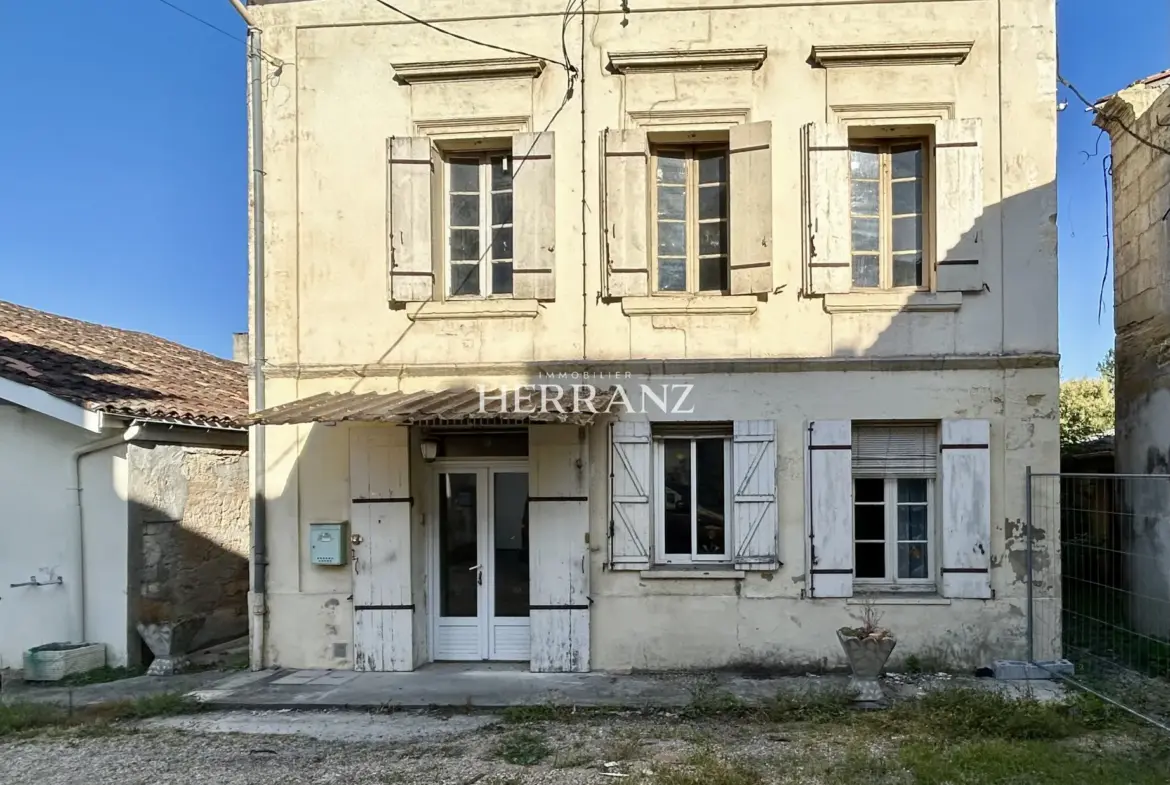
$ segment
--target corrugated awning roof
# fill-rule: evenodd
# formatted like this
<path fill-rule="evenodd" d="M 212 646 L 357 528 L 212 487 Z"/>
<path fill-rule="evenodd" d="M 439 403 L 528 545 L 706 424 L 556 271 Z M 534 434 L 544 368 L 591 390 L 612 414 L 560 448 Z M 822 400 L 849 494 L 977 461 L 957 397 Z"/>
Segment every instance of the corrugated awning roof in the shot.
<path fill-rule="evenodd" d="M 559 398 L 551 398 L 543 406 L 539 390 L 530 397 L 521 396 L 517 405 L 516 388 L 490 390 L 466 389 L 413 392 L 324 393 L 250 414 L 239 421 L 241 425 L 280 425 L 287 424 L 352 422 L 380 422 L 400 424 L 430 423 L 435 424 L 529 422 L 588 424 L 608 406 L 614 395 L 612 390 L 595 390 L 591 397 L 581 393 L 576 401 L 570 387 Z"/>

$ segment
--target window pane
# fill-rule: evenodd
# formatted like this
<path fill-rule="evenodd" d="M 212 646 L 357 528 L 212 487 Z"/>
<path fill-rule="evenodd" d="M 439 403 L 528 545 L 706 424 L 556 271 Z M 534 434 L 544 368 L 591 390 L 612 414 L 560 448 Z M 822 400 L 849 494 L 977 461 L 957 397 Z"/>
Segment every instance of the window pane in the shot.
<path fill-rule="evenodd" d="M 862 181 L 854 180 L 851 184 L 851 210 L 853 214 L 877 216 L 879 210 L 878 183 L 874 181 Z"/>
<path fill-rule="evenodd" d="M 869 504 L 856 504 L 854 510 L 854 540 L 870 540 L 885 541 L 885 505 Z"/>
<path fill-rule="evenodd" d="M 512 259 L 513 230 L 511 226 L 505 227 L 497 227 L 492 230 L 492 258 L 496 260 Z"/>
<path fill-rule="evenodd" d="M 899 505 L 897 509 L 898 517 L 898 540 L 903 541 L 924 541 L 928 540 L 927 525 L 927 507 L 923 505 Z"/>
<path fill-rule="evenodd" d="M 927 548 L 925 544 L 912 543 L 914 544 L 901 544 L 897 545 L 898 555 L 898 578 L 923 579 L 929 578 L 927 558 Z"/>
<path fill-rule="evenodd" d="M 699 177 L 699 183 L 719 183 L 726 182 L 728 178 L 727 167 L 727 155 L 722 152 L 713 152 L 700 155 L 698 163 Z"/>
<path fill-rule="evenodd" d="M 902 478 L 897 480 L 898 496 L 898 503 L 923 503 L 927 502 L 927 498 L 928 480 L 924 478 Z"/>
<path fill-rule="evenodd" d="M 502 192 L 492 194 L 492 212 L 491 223 L 494 225 L 511 224 L 513 213 L 511 192 Z"/>
<path fill-rule="evenodd" d="M 893 251 L 895 252 L 921 250 L 921 218 L 917 216 L 893 219 Z"/>
<path fill-rule="evenodd" d="M 726 256 L 708 257 L 699 260 L 699 291 L 726 291 L 728 287 L 728 261 Z"/>
<path fill-rule="evenodd" d="M 858 478 L 854 480 L 854 502 L 884 502 L 884 480 L 880 478 Z"/>
<path fill-rule="evenodd" d="M 879 175 L 878 154 L 876 149 L 857 148 L 850 151 L 850 164 L 852 177 L 866 179 L 877 179 Z"/>
<path fill-rule="evenodd" d="M 478 548 L 477 478 L 475 474 L 453 474 L 443 473 L 438 475 L 439 493 L 439 577 L 440 615 L 446 617 L 476 617 L 478 608 L 478 586 L 475 565 L 479 563 Z"/>
<path fill-rule="evenodd" d="M 700 255 L 723 254 L 727 252 L 727 225 L 722 222 L 708 222 L 699 224 L 699 247 L 698 251 Z"/>
<path fill-rule="evenodd" d="M 656 183 L 671 183 L 684 184 L 686 179 L 685 160 L 681 153 L 658 153 L 656 171 Z"/>
<path fill-rule="evenodd" d="M 707 186 L 699 188 L 699 219 L 709 219 L 724 218 L 726 214 L 726 186 Z"/>
<path fill-rule="evenodd" d="M 921 176 L 921 145 L 913 145 L 911 146 L 895 146 L 892 150 L 892 176 L 896 179 Z"/>
<path fill-rule="evenodd" d="M 492 290 L 492 294 L 511 294 L 513 290 L 513 266 L 512 262 L 494 262 L 491 266 Z"/>
<path fill-rule="evenodd" d="M 452 227 L 478 227 L 480 222 L 479 205 L 479 196 L 474 194 L 467 195 L 451 195 L 450 200 L 450 219 Z"/>
<path fill-rule="evenodd" d="M 479 164 L 478 160 L 456 159 L 451 161 L 449 166 L 450 186 L 450 192 L 466 192 L 477 193 L 479 189 Z"/>
<path fill-rule="evenodd" d="M 450 256 L 452 261 L 463 261 L 478 260 L 480 252 L 479 244 L 480 238 L 480 233 L 478 229 L 452 229 L 450 240 Z"/>
<path fill-rule="evenodd" d="M 686 245 L 685 223 L 659 221 L 658 226 L 658 254 L 668 256 L 684 256 L 687 250 Z"/>
<path fill-rule="evenodd" d="M 854 251 L 878 251 L 879 235 L 879 220 L 875 218 L 860 218 L 854 217 L 851 222 L 852 232 L 852 247 Z"/>
<path fill-rule="evenodd" d="M 853 286 L 860 288 L 877 287 L 879 283 L 879 261 L 877 255 L 854 255 L 853 260 Z"/>
<path fill-rule="evenodd" d="M 686 291 L 686 259 L 675 259 L 659 258 L 659 279 L 658 288 L 662 291 Z"/>
<path fill-rule="evenodd" d="M 920 252 L 906 254 L 898 254 L 893 257 L 893 286 L 922 286 L 922 257 Z"/>
<path fill-rule="evenodd" d="M 896 215 L 922 213 L 921 194 L 921 180 L 910 180 L 892 183 L 893 203 L 892 212 Z"/>
<path fill-rule="evenodd" d="M 510 156 L 491 159 L 491 187 L 493 191 L 512 191 L 512 176 L 513 176 Z"/>
<path fill-rule="evenodd" d="M 691 555 L 691 501 L 692 497 L 691 478 L 691 440 L 672 439 L 664 441 L 664 487 L 663 500 L 665 516 L 664 553 Z"/>
<path fill-rule="evenodd" d="M 495 617 L 529 617 L 530 591 L 529 580 L 528 495 L 528 475 L 525 471 L 493 474 L 494 552 L 494 573 Z"/>
<path fill-rule="evenodd" d="M 451 264 L 451 296 L 457 296 L 480 295 L 479 276 L 479 262 L 468 264 Z"/>
<path fill-rule="evenodd" d="M 684 220 L 686 216 L 686 188 L 659 185 L 658 190 L 658 217 L 676 220 Z"/>
<path fill-rule="evenodd" d="M 697 503 L 697 534 L 696 553 L 708 555 L 725 553 L 725 513 L 726 495 L 725 491 L 724 442 L 718 439 L 700 439 L 695 442 L 696 457 Z"/>
<path fill-rule="evenodd" d="M 855 565 L 854 570 L 856 578 L 886 578 L 885 551 L 885 543 L 856 543 L 855 548 Z"/>

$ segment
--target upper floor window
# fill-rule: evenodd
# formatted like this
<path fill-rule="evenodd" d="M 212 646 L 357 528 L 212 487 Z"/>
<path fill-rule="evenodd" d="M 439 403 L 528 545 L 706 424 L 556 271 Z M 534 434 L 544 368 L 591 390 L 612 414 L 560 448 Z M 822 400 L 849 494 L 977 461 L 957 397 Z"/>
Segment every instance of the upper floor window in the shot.
<path fill-rule="evenodd" d="M 655 289 L 662 293 L 727 292 L 729 287 L 728 226 L 729 168 L 728 145 L 659 146 L 653 150 L 654 188 L 654 235 L 653 246 L 656 250 Z"/>
<path fill-rule="evenodd" d="M 446 159 L 447 205 L 445 224 L 447 228 L 447 290 L 449 298 L 511 296 L 513 289 L 513 178 L 511 153 L 503 150 L 483 153 L 452 155 Z"/>
<path fill-rule="evenodd" d="M 922 139 L 854 141 L 850 145 L 850 208 L 852 286 L 856 289 L 927 289 L 929 284 L 925 250 L 926 228 L 924 200 L 927 178 L 927 143 Z"/>

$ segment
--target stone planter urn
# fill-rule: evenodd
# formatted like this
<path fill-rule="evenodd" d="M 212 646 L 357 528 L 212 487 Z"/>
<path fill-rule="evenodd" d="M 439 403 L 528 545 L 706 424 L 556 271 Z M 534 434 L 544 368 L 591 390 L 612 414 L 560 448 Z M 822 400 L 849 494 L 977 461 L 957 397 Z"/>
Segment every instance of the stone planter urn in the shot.
<path fill-rule="evenodd" d="M 197 620 L 187 620 L 179 622 L 138 623 L 137 628 L 142 638 L 155 657 L 147 671 L 148 675 L 167 676 L 181 672 L 187 663 L 184 655 L 188 652 L 190 643 L 200 628 L 201 622 Z"/>
<path fill-rule="evenodd" d="M 840 628 L 837 633 L 838 638 L 850 665 L 852 674 L 849 686 L 856 692 L 855 702 L 861 708 L 880 708 L 886 705 L 886 699 L 878 679 L 897 642 L 895 638 L 887 631 L 879 628 L 870 630 L 850 628 Z"/>

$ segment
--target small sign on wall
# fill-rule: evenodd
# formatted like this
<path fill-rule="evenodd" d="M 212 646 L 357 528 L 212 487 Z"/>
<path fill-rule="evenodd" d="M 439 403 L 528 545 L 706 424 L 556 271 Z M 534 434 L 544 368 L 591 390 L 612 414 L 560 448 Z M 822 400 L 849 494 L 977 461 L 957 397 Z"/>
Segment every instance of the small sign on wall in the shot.
<path fill-rule="evenodd" d="M 346 523 L 310 523 L 310 564 L 324 566 L 340 566 L 346 563 L 345 555 L 346 551 L 345 532 Z"/>

